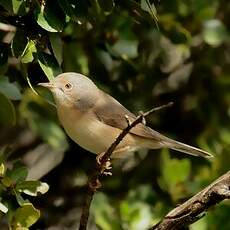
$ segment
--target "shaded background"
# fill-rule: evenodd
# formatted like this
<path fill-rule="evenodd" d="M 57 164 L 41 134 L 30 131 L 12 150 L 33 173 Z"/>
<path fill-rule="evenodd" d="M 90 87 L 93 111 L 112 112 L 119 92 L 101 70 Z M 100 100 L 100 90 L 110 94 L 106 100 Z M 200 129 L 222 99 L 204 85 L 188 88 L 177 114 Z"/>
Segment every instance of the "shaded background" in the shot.
<path fill-rule="evenodd" d="M 181 154 L 174 151 L 159 150 L 137 153 L 129 158 L 115 161 L 113 165 L 113 176 L 102 179 L 103 186 L 96 195 L 91 208 L 90 229 L 131 229 L 143 230 L 158 222 L 169 210 L 196 193 L 229 169 L 230 161 L 229 155 L 230 139 L 230 44 L 229 40 L 230 12 L 230 2 L 222 0 L 159 1 L 105 0 L 59 0 L 54 4 L 52 0 L 36 1 L 0 0 L 0 123 L 0 146 L 13 145 L 13 151 L 8 161 L 9 167 L 15 159 L 20 159 L 29 169 L 28 179 L 41 179 L 51 186 L 47 194 L 30 200 L 41 212 L 41 218 L 30 229 L 77 229 L 88 175 L 95 169 L 95 156 L 81 148 L 69 139 L 61 128 L 56 115 L 55 107 L 48 103 L 52 100 L 51 95 L 44 89 L 37 87 L 37 83 L 51 79 L 59 73 L 69 71 L 80 72 L 90 77 L 99 87 L 113 96 L 133 112 L 144 111 L 171 101 L 175 102 L 172 107 L 156 113 L 146 118 L 149 126 L 171 137 L 191 145 L 197 146 L 214 154 L 215 158 L 210 161 Z M 193 230 L 220 229 L 230 229 L 230 202 L 223 202 L 214 208 L 202 219 L 188 228 Z M 2 226 L 7 221 L 3 217 Z M 41 96 L 36 95 L 33 90 L 37 91 Z"/>

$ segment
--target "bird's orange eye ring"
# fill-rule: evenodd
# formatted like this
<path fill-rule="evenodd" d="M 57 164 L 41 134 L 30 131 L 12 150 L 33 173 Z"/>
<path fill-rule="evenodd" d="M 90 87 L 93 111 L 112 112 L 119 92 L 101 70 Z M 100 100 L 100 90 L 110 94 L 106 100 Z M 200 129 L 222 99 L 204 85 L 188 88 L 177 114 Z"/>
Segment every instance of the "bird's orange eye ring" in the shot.
<path fill-rule="evenodd" d="M 70 90 L 72 88 L 72 84 L 68 83 L 66 83 L 65 86 L 66 89 Z"/>

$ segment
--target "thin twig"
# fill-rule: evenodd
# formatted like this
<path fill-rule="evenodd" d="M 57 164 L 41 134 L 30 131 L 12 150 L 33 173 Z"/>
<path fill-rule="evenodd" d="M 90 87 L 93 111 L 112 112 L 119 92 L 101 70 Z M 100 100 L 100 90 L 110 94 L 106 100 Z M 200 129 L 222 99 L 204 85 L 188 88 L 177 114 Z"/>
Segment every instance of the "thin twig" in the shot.
<path fill-rule="evenodd" d="M 151 230 L 173 230 L 180 229 L 189 225 L 193 223 L 202 218 L 209 207 L 213 206 L 221 201 L 225 199 L 230 199 L 230 171 L 229 171 L 223 175 L 216 180 L 204 189 L 184 203 L 180 205 L 171 211 L 156 225 L 151 228 Z"/>
<path fill-rule="evenodd" d="M 111 156 L 113 152 L 118 145 L 123 139 L 130 131 L 133 128 L 138 124 L 142 122 L 146 116 L 150 115 L 150 114 L 163 109 L 172 105 L 173 104 L 171 101 L 170 103 L 154 108 L 150 110 L 145 113 L 140 114 L 132 123 L 128 122 L 128 117 L 126 118 L 127 120 L 127 127 L 124 129 L 110 146 L 100 160 L 100 165 L 97 161 L 97 167 L 94 173 L 90 178 L 88 181 L 87 186 L 88 186 L 85 200 L 83 205 L 82 214 L 80 220 L 79 230 L 86 230 L 89 216 L 89 212 L 91 203 L 93 199 L 93 197 L 96 191 L 101 185 L 99 180 L 100 176 L 102 176 L 106 168 L 106 164 Z"/>

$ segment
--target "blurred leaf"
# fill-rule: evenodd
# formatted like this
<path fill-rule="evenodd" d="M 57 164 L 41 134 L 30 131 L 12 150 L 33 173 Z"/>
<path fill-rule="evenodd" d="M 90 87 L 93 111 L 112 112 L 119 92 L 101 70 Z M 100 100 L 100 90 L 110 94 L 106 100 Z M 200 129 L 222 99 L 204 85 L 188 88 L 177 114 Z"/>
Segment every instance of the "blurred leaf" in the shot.
<path fill-rule="evenodd" d="M 23 181 L 19 183 L 18 183 L 16 187 L 16 191 L 17 190 L 31 196 L 37 196 L 39 194 L 43 194 L 47 192 L 49 188 L 48 184 L 38 181 Z"/>
<path fill-rule="evenodd" d="M 124 228 L 127 229 L 137 230 L 142 229 L 149 229 L 150 226 L 154 218 L 153 214 L 153 210 L 151 210 L 151 206 L 150 201 L 153 197 L 152 188 L 147 185 L 143 185 L 131 190 L 130 190 L 127 197 L 121 202 L 120 206 L 120 210 L 121 214 L 120 214 Z"/>
<path fill-rule="evenodd" d="M 216 19 L 211 19 L 213 20 L 209 20 L 204 23 L 203 37 L 205 42 L 210 45 L 213 46 L 218 46 L 222 44 L 225 40 L 227 37 L 227 32 L 225 27 L 222 22 Z"/>
<path fill-rule="evenodd" d="M 7 96 L 9 99 L 14 100 L 20 100 L 21 98 L 21 94 L 19 89 L 16 83 L 14 82 L 15 83 L 10 83 L 8 78 L 4 76 L 0 77 L 0 92 Z"/>
<path fill-rule="evenodd" d="M 104 12 L 109 14 L 110 13 L 111 13 L 115 5 L 114 0 L 98 0 L 98 2 L 101 8 Z"/>
<path fill-rule="evenodd" d="M 37 51 L 35 44 L 35 42 L 31 40 L 29 40 L 21 56 L 21 62 L 24 63 L 28 63 L 33 61 L 34 59 L 34 55 Z"/>
<path fill-rule="evenodd" d="M 6 169 L 4 164 L 2 162 L 0 165 L 0 177 L 3 177 L 5 173 L 5 171 Z"/>
<path fill-rule="evenodd" d="M 203 217 L 199 220 L 191 225 L 189 227 L 190 230 L 208 230 L 207 219 L 207 217 L 205 216 Z"/>
<path fill-rule="evenodd" d="M 10 126 L 15 125 L 16 121 L 16 116 L 14 107 L 12 103 L 4 94 L 0 93 L 0 123 Z"/>
<path fill-rule="evenodd" d="M 123 57 L 124 58 L 134 58 L 138 56 L 138 42 L 134 40 L 120 40 L 114 44 L 111 48 L 113 52 L 115 52 L 116 55 L 119 55 Z"/>
<path fill-rule="evenodd" d="M 0 203 L 0 211 L 4 213 L 7 213 L 8 212 L 8 208 L 1 202 Z"/>
<path fill-rule="evenodd" d="M 116 217 L 115 211 L 114 208 L 109 202 L 108 198 L 102 193 L 96 193 L 93 200 L 92 206 L 92 211 L 94 215 L 96 224 L 102 229 L 105 230 L 120 230 L 121 228 L 118 220 Z"/>
<path fill-rule="evenodd" d="M 13 181 L 11 180 L 12 179 L 6 176 L 4 176 L 4 177 L 1 181 L 2 184 L 6 187 L 10 187 L 13 183 Z"/>
<path fill-rule="evenodd" d="M 191 165 L 189 160 L 187 159 L 180 159 L 182 160 L 176 159 L 170 159 L 168 153 L 164 152 L 162 155 L 163 159 L 163 164 L 162 171 L 163 177 L 166 183 L 169 187 L 172 187 L 181 182 L 184 182 L 188 177 L 190 173 L 191 169 Z"/>
<path fill-rule="evenodd" d="M 13 216 L 12 222 L 11 225 L 13 229 L 18 229 L 27 228 L 34 224 L 38 219 L 40 216 L 40 211 L 34 208 L 34 206 L 30 203 L 28 203 L 24 205 L 23 206 L 18 208 Z"/>
<path fill-rule="evenodd" d="M 38 55 L 38 62 L 43 71 L 46 75 L 50 82 L 52 79 L 62 72 L 60 67 L 57 62 L 57 61 L 53 56 L 43 52 L 39 52 Z"/>
<path fill-rule="evenodd" d="M 188 64 L 183 64 L 173 71 L 166 80 L 161 81 L 156 84 L 153 90 L 154 95 L 159 95 L 163 93 L 166 93 L 171 92 L 177 90 L 182 86 L 187 83 L 191 74 L 193 67 L 193 63 L 186 63 Z"/>
<path fill-rule="evenodd" d="M 0 66 L 2 66 L 6 64 L 8 59 L 8 49 L 6 45 L 7 44 L 0 43 Z"/>
<path fill-rule="evenodd" d="M 87 5 L 87 1 L 83 0 L 58 0 L 58 2 L 65 13 L 74 21 L 78 21 L 80 17 L 88 15 L 87 14 L 87 10 L 88 12 Z"/>
<path fill-rule="evenodd" d="M 59 7 L 59 5 L 57 4 L 53 4 L 53 3 L 48 1 L 45 6 L 37 7 L 35 10 L 35 17 L 37 21 L 38 24 L 44 29 L 50 32 L 60 32 L 63 30 L 65 23 L 65 16 Z"/>

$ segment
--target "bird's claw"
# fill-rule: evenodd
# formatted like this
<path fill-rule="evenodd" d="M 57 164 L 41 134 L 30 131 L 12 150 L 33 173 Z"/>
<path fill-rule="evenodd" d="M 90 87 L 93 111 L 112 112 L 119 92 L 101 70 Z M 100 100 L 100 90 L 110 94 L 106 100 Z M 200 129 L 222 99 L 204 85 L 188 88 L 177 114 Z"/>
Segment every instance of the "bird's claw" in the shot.
<path fill-rule="evenodd" d="M 110 159 L 108 159 L 105 163 L 102 168 L 102 173 L 107 176 L 111 176 L 112 174 L 113 173 L 109 171 L 112 169 L 112 168 Z M 101 162 L 102 156 L 103 158 L 104 153 L 100 153 L 102 154 L 97 155 L 96 160 L 98 165 L 99 165 L 103 164 Z"/>

